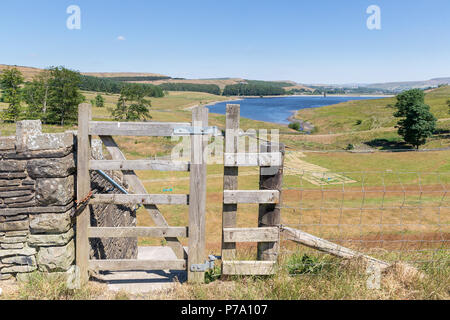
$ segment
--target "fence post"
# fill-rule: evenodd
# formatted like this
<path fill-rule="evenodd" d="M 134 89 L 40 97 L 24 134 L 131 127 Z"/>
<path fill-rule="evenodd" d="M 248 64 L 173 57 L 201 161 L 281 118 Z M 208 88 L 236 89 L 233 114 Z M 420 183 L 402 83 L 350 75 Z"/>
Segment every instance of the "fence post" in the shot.
<path fill-rule="evenodd" d="M 260 190 L 278 190 L 280 194 L 280 199 L 278 204 L 259 204 L 258 227 L 279 227 L 281 223 L 281 208 L 282 194 L 283 172 L 285 149 L 284 143 L 277 145 L 268 143 L 267 145 L 261 145 L 260 153 L 267 152 L 281 152 L 281 162 L 279 166 L 267 167 L 260 167 Z M 276 261 L 279 253 L 279 240 L 276 242 L 262 242 L 258 243 L 258 260 L 265 261 Z"/>
<path fill-rule="evenodd" d="M 207 146 L 207 142 L 204 136 L 194 133 L 191 137 L 191 153 L 190 176 L 189 213 L 189 231 L 188 270 L 188 281 L 191 283 L 204 283 L 205 272 L 191 272 L 191 264 L 203 264 L 205 257 L 205 237 L 206 195 L 206 188 L 207 162 L 205 150 Z M 192 110 L 192 127 L 207 127 L 208 123 L 208 109 L 205 107 L 197 107 Z"/>
<path fill-rule="evenodd" d="M 226 121 L 225 144 L 225 153 L 238 153 L 239 132 L 240 112 L 240 105 L 232 104 L 228 104 L 226 107 Z M 225 228 L 231 228 L 236 227 L 237 204 L 227 204 L 223 203 L 222 224 L 222 230 Z M 224 166 L 224 179 L 223 190 L 238 190 L 238 166 L 230 167 Z M 236 255 L 236 243 L 230 242 L 224 242 L 223 235 L 222 231 L 222 261 L 230 260 L 234 260 Z"/>
<path fill-rule="evenodd" d="M 77 151 L 77 199 L 78 203 L 86 198 L 91 189 L 89 166 L 90 152 L 89 122 L 91 121 L 91 104 L 79 104 L 78 115 Z M 90 249 L 88 235 L 88 228 L 90 225 L 90 209 L 87 205 L 78 215 L 76 219 L 76 264 L 78 268 L 80 276 L 80 281 L 81 285 L 86 285 L 89 279 L 88 266 Z"/>

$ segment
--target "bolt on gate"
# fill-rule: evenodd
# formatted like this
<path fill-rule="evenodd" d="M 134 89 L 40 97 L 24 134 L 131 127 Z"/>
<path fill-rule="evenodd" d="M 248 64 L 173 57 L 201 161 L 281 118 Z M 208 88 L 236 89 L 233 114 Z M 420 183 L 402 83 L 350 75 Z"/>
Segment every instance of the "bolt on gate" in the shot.
<path fill-rule="evenodd" d="M 204 151 L 207 145 L 208 135 L 216 132 L 215 128 L 208 128 L 208 109 L 204 107 L 194 108 L 192 112 L 192 123 L 150 122 L 104 122 L 92 121 L 91 105 L 82 103 L 79 107 L 77 166 L 77 203 L 82 203 L 89 199 L 89 204 L 103 204 L 142 205 L 158 227 L 123 227 L 113 228 L 107 227 L 99 228 L 90 226 L 90 205 L 85 205 L 77 216 L 76 263 L 80 273 L 81 284 L 87 283 L 90 271 L 108 270 L 113 271 L 140 270 L 188 270 L 188 282 L 204 282 L 204 271 L 196 266 L 204 263 L 205 251 L 206 178 L 206 160 Z M 90 251 L 89 238 L 145 237 L 164 237 L 177 256 L 177 260 L 89 260 Z M 174 135 L 191 135 L 191 162 L 180 162 L 153 160 L 127 160 L 114 140 L 112 136 L 170 136 Z M 190 194 L 148 194 L 144 186 L 133 170 L 186 171 L 190 171 Z M 90 170 L 123 170 L 124 179 L 136 194 L 98 194 L 92 195 L 90 183 Z M 189 227 L 170 227 L 156 205 L 176 205 L 189 205 Z M 113 160 L 91 160 L 91 136 L 99 136 Z M 188 253 L 178 239 L 178 238 L 188 238 Z"/>

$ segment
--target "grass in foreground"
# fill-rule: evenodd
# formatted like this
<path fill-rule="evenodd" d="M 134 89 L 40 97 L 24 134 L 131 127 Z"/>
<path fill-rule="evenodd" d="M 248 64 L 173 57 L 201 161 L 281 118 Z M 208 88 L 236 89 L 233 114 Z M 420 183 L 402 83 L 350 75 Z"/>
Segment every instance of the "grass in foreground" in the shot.
<path fill-rule="evenodd" d="M 216 269 L 216 275 L 209 273 L 207 277 L 207 284 L 200 285 L 176 284 L 173 289 L 156 292 L 149 294 L 134 295 L 123 292 L 108 292 L 104 285 L 91 282 L 87 287 L 81 290 L 68 290 L 63 280 L 50 280 L 36 272 L 28 282 L 20 283 L 0 297 L 4 299 L 19 299 L 34 300 L 38 299 L 65 300 L 108 299 L 124 300 L 131 299 L 151 299 L 226 300 L 290 300 L 311 299 L 315 300 L 328 299 L 336 300 L 387 299 L 442 299 L 446 300 L 450 299 L 450 270 L 448 262 L 448 256 L 442 256 L 442 260 L 437 260 L 432 263 L 423 264 L 416 272 L 411 272 L 401 264 L 395 264 L 386 270 L 382 275 L 379 289 L 370 289 L 367 285 L 368 277 L 366 265 L 359 260 L 342 261 L 336 258 L 315 256 L 300 251 L 292 255 L 285 255 L 281 257 L 281 264 L 276 275 L 269 277 L 233 277 L 226 281 L 218 280 Z"/>

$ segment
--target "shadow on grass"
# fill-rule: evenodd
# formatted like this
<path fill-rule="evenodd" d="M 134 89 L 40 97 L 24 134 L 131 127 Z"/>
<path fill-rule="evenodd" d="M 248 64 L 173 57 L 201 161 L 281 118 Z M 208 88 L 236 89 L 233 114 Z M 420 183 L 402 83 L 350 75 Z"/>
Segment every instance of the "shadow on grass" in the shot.
<path fill-rule="evenodd" d="M 404 150 L 408 150 L 415 149 L 410 145 L 409 145 L 402 141 L 398 141 L 385 139 L 374 139 L 372 140 L 364 143 L 367 145 L 374 148 L 378 148 L 382 150 L 393 150 L 391 151 L 397 150 L 401 151 Z"/>

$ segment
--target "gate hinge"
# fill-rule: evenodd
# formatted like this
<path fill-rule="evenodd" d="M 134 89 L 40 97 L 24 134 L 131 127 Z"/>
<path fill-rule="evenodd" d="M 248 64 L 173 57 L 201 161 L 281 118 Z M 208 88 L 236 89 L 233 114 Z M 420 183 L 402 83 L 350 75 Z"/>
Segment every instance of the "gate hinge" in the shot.
<path fill-rule="evenodd" d="M 193 272 L 206 272 L 207 270 L 214 269 L 216 260 L 220 259 L 220 257 L 212 255 L 210 255 L 208 256 L 209 260 L 205 261 L 205 263 L 203 264 L 192 264 L 190 268 L 190 271 Z"/>
<path fill-rule="evenodd" d="M 222 135 L 222 133 L 217 126 L 207 127 L 195 127 L 192 126 L 188 127 L 182 127 L 174 128 L 173 133 L 173 135 L 177 136 L 198 135 L 209 135 L 218 136 Z"/>

